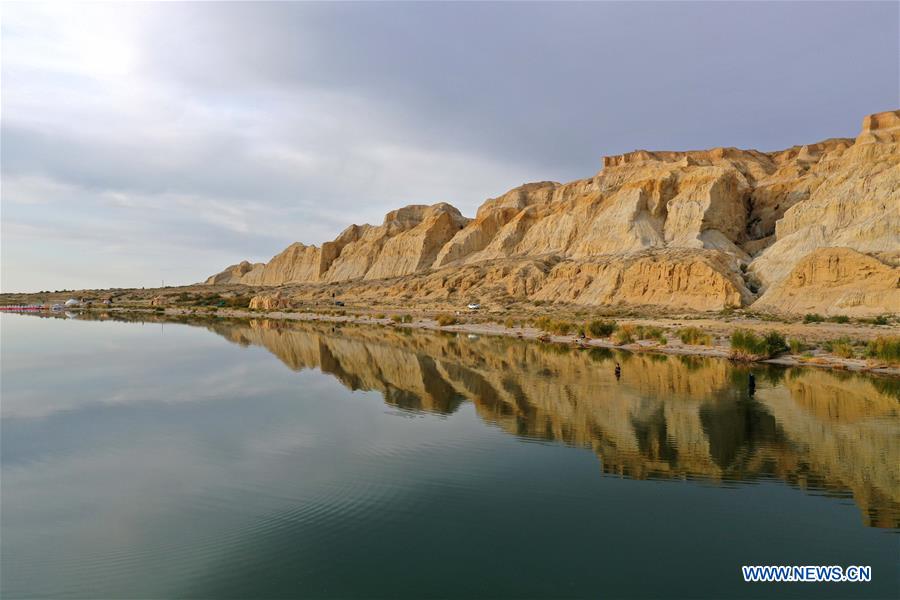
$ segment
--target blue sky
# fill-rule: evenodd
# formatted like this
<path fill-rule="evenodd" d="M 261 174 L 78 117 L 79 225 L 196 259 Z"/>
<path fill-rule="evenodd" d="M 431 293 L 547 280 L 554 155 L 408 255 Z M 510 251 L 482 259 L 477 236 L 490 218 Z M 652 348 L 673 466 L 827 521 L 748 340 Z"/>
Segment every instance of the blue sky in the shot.
<path fill-rule="evenodd" d="M 573 180 L 597 172 L 603 156 L 637 149 L 692 149 L 726 145 L 771 150 L 837 136 L 856 136 L 864 115 L 900 106 L 900 4 L 893 2 L 609 3 L 324 4 L 256 3 L 4 4 L 2 11 L 2 197 L 2 291 L 192 283 L 240 259 L 266 260 L 292 241 L 319 243 L 332 238 L 350 223 L 380 222 L 386 211 L 411 203 L 451 202 L 470 217 L 483 200 L 529 180 Z"/>

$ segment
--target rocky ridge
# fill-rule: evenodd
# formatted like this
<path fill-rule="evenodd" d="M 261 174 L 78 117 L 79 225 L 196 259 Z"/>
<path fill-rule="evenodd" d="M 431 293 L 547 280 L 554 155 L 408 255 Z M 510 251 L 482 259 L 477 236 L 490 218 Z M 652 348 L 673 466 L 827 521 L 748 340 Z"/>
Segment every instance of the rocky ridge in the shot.
<path fill-rule="evenodd" d="M 836 313 L 860 316 L 896 311 L 900 304 L 900 109 L 866 116 L 859 137 L 833 139 L 776 152 L 722 148 L 702 151 L 666 152 L 639 151 L 604 158 L 602 170 L 593 177 L 562 184 L 554 182 L 529 183 L 487 200 L 470 220 L 449 204 L 415 205 L 389 212 L 381 226 L 353 225 L 322 247 L 293 244 L 265 264 L 243 262 L 209 278 L 206 283 L 296 287 L 291 293 L 299 296 L 320 294 L 324 285 L 342 283 L 341 292 L 348 298 L 420 298 L 454 300 L 539 300 L 601 306 L 667 307 L 697 311 L 752 306 L 771 311 Z"/>

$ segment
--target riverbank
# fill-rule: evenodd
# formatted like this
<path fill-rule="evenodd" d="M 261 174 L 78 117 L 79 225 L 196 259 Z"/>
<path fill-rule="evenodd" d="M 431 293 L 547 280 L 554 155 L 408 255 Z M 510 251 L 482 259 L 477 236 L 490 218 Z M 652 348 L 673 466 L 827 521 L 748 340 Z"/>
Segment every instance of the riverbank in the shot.
<path fill-rule="evenodd" d="M 126 306 L 95 308 L 78 311 L 99 316 L 134 313 L 164 317 L 208 319 L 224 318 L 245 319 L 261 319 L 367 325 L 477 335 L 503 336 L 582 348 L 602 348 L 731 359 L 730 335 L 737 329 L 752 331 L 761 336 L 770 331 L 777 331 L 804 350 L 798 353 L 789 350 L 774 357 L 755 361 L 785 366 L 806 366 L 872 373 L 900 378 L 900 366 L 869 358 L 838 356 L 825 350 L 830 340 L 844 340 L 859 346 L 879 337 L 899 335 L 900 329 L 895 325 L 884 326 L 834 323 L 778 323 L 740 316 L 725 320 L 698 317 L 680 318 L 642 317 L 611 319 L 606 322 L 641 331 L 652 331 L 656 339 L 636 339 L 621 344 L 612 336 L 582 336 L 575 329 L 570 333 L 550 333 L 534 325 L 541 318 L 530 315 L 507 316 L 502 323 L 496 314 L 474 311 L 453 313 L 428 311 L 420 312 L 334 307 L 310 309 L 259 310 L 219 307 L 164 307 Z M 707 336 L 708 344 L 683 343 L 678 334 L 687 327 L 694 328 Z"/>

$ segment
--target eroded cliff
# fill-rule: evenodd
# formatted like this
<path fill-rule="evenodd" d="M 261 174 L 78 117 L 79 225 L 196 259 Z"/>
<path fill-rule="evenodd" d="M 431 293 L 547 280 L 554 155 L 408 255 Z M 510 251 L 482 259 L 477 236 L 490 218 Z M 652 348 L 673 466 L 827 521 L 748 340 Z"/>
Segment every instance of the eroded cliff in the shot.
<path fill-rule="evenodd" d="M 430 299 L 471 297 L 529 299 L 590 305 L 655 306 L 699 310 L 758 305 L 766 310 L 794 312 L 807 310 L 864 315 L 894 310 L 900 275 L 900 110 L 867 116 L 857 139 L 834 139 L 775 152 L 721 148 L 706 151 L 666 152 L 637 151 L 603 159 L 603 169 L 593 177 L 567 183 L 543 182 L 526 184 L 485 202 L 471 221 L 448 204 L 414 205 L 389 213 L 381 226 L 351 226 L 335 240 L 318 247 L 294 244 L 264 265 L 236 264 L 206 282 L 263 285 L 349 283 L 341 292 L 361 298 L 421 295 Z M 849 269 L 850 255 L 824 252 L 836 248 L 849 249 L 866 268 Z M 802 302 L 795 284 L 802 278 Z M 836 294 L 831 281 L 843 288 Z"/>

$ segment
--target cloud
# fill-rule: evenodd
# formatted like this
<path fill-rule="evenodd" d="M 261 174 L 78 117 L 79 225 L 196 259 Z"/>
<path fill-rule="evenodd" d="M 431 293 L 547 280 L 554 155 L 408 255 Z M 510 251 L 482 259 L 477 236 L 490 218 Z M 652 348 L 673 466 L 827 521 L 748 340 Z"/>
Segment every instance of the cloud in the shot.
<path fill-rule="evenodd" d="M 526 181 L 583 177 L 598 171 L 601 156 L 642 147 L 670 149 L 734 145 L 772 149 L 839 135 L 854 135 L 864 114 L 894 107 L 898 91 L 897 5 L 888 3 L 696 3 L 497 4 L 107 3 L 80 5 L 15 4 L 5 7 L 2 28 L 3 231 L 3 291 L 58 287 L 59 272 L 26 257 L 36 254 L 64 257 L 77 244 L 86 259 L 70 266 L 65 279 L 106 286 L 155 285 L 157 273 L 177 264 L 187 284 L 242 258 L 264 261 L 294 240 L 320 244 L 352 222 L 379 222 L 386 211 L 408 203 L 448 201 L 471 215 L 480 202 Z M 109 250 L 108 237 L 118 231 L 147 259 L 126 264 Z"/>

